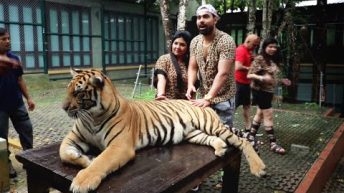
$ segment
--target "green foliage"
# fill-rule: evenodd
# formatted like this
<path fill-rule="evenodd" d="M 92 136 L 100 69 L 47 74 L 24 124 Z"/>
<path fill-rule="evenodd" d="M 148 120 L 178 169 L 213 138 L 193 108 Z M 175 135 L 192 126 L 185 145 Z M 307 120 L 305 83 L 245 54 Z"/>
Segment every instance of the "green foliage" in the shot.
<path fill-rule="evenodd" d="M 244 9 L 246 6 L 246 0 L 226 0 L 226 9 L 228 10 L 232 9 L 231 8 L 233 4 L 233 9 L 239 9 L 244 10 Z M 206 2 L 210 4 L 211 4 L 216 8 L 220 15 L 225 13 L 224 6 L 224 1 L 222 0 L 210 0 Z"/>
<path fill-rule="evenodd" d="M 160 4 L 159 0 L 139 0 L 135 1 L 139 4 L 140 4 L 144 6 L 146 4 L 147 9 L 154 12 L 160 12 L 159 2 Z"/>
<path fill-rule="evenodd" d="M 153 100 L 155 96 L 155 91 L 154 89 L 150 89 L 146 91 L 139 95 L 135 95 L 134 99 L 135 97 L 135 99 L 144 100 Z"/>
<path fill-rule="evenodd" d="M 310 110 L 319 110 L 320 108 L 318 104 L 313 102 L 305 102 L 304 105 L 305 109 Z"/>
<path fill-rule="evenodd" d="M 227 10 L 230 10 L 233 5 L 233 9 L 239 9 L 243 11 L 247 5 L 247 1 L 251 1 L 249 0 L 225 0 Z M 159 4 L 159 0 L 138 0 L 137 3 L 142 4 L 146 3 L 148 9 L 155 12 L 160 12 Z M 206 3 L 211 4 L 216 8 L 220 15 L 225 13 L 224 6 L 224 1 L 222 0 L 207 0 Z M 293 2 L 297 3 L 305 0 L 273 0 L 275 10 L 276 9 L 281 8 L 285 8 L 285 4 L 288 2 Z M 256 0 L 257 8 L 258 9 L 262 9 L 263 5 L 263 0 Z M 179 1 L 169 1 L 170 6 L 177 6 L 179 5 Z M 195 0 L 198 4 L 202 4 L 202 0 Z M 193 0 L 188 0 L 191 1 Z"/>
<path fill-rule="evenodd" d="M 226 6 L 227 10 L 229 10 L 233 7 L 234 10 L 240 9 L 242 12 L 247 6 L 247 1 L 251 1 L 249 0 L 226 0 Z M 273 6 L 276 10 L 279 8 L 285 8 L 287 2 L 292 2 L 296 3 L 301 2 L 305 0 L 273 0 L 274 6 Z M 222 0 L 208 0 L 207 3 L 212 4 L 218 11 L 221 14 L 225 13 L 224 8 L 224 1 Z M 256 0 L 256 3 L 257 9 L 262 9 L 264 0 Z M 201 0 L 197 0 L 197 3 L 198 1 L 201 5 Z"/>

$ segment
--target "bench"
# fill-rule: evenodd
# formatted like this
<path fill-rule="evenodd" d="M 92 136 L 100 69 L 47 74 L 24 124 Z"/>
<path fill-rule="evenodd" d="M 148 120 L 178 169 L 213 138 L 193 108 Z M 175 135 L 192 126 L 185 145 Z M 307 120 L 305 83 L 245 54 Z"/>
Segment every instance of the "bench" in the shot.
<path fill-rule="evenodd" d="M 212 148 L 210 147 L 186 143 L 176 145 L 160 147 L 149 147 L 138 151 L 135 158 L 122 168 L 107 177 L 102 182 L 95 192 L 103 193 L 108 192 L 139 193 L 168 193 L 177 192 L 184 193 L 186 192 L 223 167 L 224 172 L 222 193 L 230 193 L 238 192 L 238 185 L 241 157 L 241 153 L 238 149 L 231 148 L 224 157 L 219 158 L 215 156 Z M 67 164 L 62 163 L 59 157 L 58 151 L 60 143 L 58 143 L 36 149 L 28 150 L 16 155 L 17 160 L 22 163 L 27 172 L 28 193 L 44 193 L 49 192 L 50 187 L 58 190 L 64 193 L 70 192 L 69 189 L 72 180 L 76 175 L 80 168 Z"/>

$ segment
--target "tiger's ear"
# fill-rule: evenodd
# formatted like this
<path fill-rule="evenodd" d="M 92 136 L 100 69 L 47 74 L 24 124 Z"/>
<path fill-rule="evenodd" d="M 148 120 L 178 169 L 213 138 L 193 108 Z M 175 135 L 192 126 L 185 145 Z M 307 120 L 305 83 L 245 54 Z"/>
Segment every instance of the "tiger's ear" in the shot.
<path fill-rule="evenodd" d="M 82 71 L 79 69 L 70 68 L 70 72 L 73 77 L 74 77 L 80 73 Z"/>
<path fill-rule="evenodd" d="M 103 88 L 104 84 L 104 79 L 103 81 L 102 77 L 98 76 L 94 76 L 89 79 L 90 84 L 94 86 L 99 88 Z"/>

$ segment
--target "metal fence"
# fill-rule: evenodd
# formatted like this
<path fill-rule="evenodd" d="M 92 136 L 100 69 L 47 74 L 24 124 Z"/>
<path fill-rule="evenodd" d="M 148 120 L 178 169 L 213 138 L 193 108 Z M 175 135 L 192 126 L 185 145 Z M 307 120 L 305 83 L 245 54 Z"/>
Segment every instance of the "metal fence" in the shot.
<path fill-rule="evenodd" d="M 19 56 L 21 60 L 24 65 L 24 70 L 34 70 L 43 71 L 44 64 L 43 43 L 43 37 L 42 33 L 43 29 L 42 14 L 42 0 L 28 0 L 24 1 L 16 0 L 0 0 L 0 26 L 6 28 L 11 35 L 11 48 L 14 53 Z"/>

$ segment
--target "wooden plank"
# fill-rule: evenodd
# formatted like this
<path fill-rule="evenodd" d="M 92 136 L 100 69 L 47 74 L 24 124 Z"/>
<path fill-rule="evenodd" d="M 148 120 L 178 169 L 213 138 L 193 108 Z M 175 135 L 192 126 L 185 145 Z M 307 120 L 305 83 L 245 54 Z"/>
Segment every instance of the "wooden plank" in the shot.
<path fill-rule="evenodd" d="M 238 180 L 239 176 L 240 162 L 241 155 L 239 151 L 235 149 L 231 149 L 229 153 L 223 158 L 216 157 L 212 148 L 206 146 L 202 146 L 191 144 L 181 144 L 168 147 L 161 147 L 147 148 L 137 152 L 136 158 L 119 170 L 110 175 L 102 181 L 96 192 L 135 192 L 150 193 L 173 192 L 186 192 L 199 183 L 207 177 L 226 165 L 230 163 L 234 163 L 229 171 L 238 175 L 227 179 L 232 180 Z M 64 192 L 68 192 L 70 184 L 80 168 L 70 165 L 61 163 L 58 153 L 59 144 L 54 144 L 41 149 L 30 150 L 17 155 L 17 159 L 25 165 L 31 165 L 28 168 L 28 174 L 32 169 L 34 171 L 41 170 L 45 179 L 51 179 L 50 186 Z M 237 181 L 233 188 L 237 190 Z M 230 184 L 229 189 L 233 189 Z"/>

